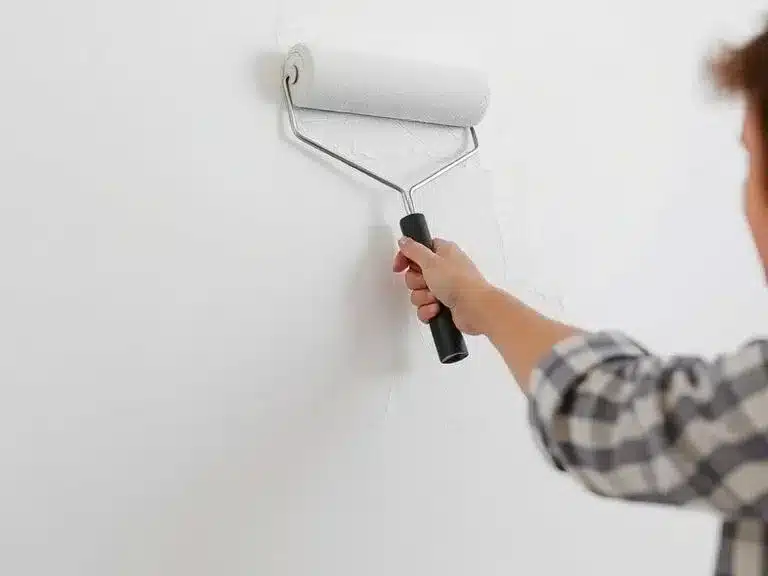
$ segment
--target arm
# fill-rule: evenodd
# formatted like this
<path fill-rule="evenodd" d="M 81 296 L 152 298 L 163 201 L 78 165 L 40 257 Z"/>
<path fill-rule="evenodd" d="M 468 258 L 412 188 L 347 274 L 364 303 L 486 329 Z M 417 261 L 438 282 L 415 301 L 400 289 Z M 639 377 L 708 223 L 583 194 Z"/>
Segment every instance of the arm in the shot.
<path fill-rule="evenodd" d="M 557 343 L 580 332 L 575 328 L 549 319 L 506 292 L 495 288 L 481 293 L 476 293 L 466 305 L 473 309 L 471 314 L 475 317 L 480 333 L 485 335 L 501 355 L 524 393 L 530 394 L 531 375 L 536 367 Z"/>
<path fill-rule="evenodd" d="M 548 319 L 509 294 L 489 284 L 466 255 L 454 243 L 435 238 L 435 253 L 408 238 L 403 238 L 393 266 L 395 272 L 406 272 L 406 285 L 412 290 L 411 301 L 417 307 L 419 319 L 426 323 L 439 311 L 436 302 L 440 301 L 451 310 L 455 324 L 463 332 L 474 335 L 485 334 L 502 356 L 523 392 L 527 393 L 530 376 L 534 368 L 557 342 L 579 331 L 575 328 Z"/>
<path fill-rule="evenodd" d="M 697 357 L 675 356 L 668 358 L 657 357 L 621 333 L 602 332 L 593 334 L 579 334 L 560 342 L 533 372 L 531 383 L 530 421 L 542 446 L 560 468 L 570 473 L 596 494 L 622 499 L 680 506 L 700 505 L 728 516 L 768 517 L 768 343 L 757 341 L 710 361 Z"/>
<path fill-rule="evenodd" d="M 529 399 L 529 417 L 537 439 L 557 467 L 571 474 L 592 492 L 609 497 L 682 506 L 699 504 L 727 515 L 768 517 L 768 342 L 755 342 L 711 362 L 695 357 L 658 358 L 621 333 L 590 333 L 546 319 L 507 293 L 489 285 L 454 244 L 437 241 L 435 253 L 405 241 L 395 261 L 395 270 L 402 270 L 415 263 L 405 277 L 421 319 L 428 322 L 436 298 L 451 309 L 458 328 L 468 333 L 486 335 L 502 355 Z"/>

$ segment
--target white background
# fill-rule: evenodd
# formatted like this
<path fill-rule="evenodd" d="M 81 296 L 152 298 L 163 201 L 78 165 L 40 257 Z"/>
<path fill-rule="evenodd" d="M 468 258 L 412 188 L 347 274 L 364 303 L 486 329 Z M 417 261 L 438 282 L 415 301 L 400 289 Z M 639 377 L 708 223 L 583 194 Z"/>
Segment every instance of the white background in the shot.
<path fill-rule="evenodd" d="M 573 574 L 708 574 L 713 566 L 718 522 L 703 514 L 602 501 L 553 471 L 532 445 L 524 399 L 486 341 L 470 339 L 471 358 L 449 368 L 438 364 L 428 331 L 414 320 L 404 287 L 389 271 L 402 209 L 397 196 L 304 148 L 289 135 L 280 90 L 280 56 L 297 40 L 316 39 L 474 61 L 491 72 L 492 106 L 479 131 L 482 152 L 471 162 L 422 191 L 417 199 L 434 232 L 459 241 L 491 278 L 548 313 L 593 328 L 622 328 L 662 353 L 724 351 L 757 334 L 768 320 L 761 273 L 741 214 L 744 156 L 739 147 L 740 108 L 715 101 L 702 79 L 702 62 L 720 38 L 738 38 L 755 30 L 761 0 L 601 1 L 297 0 L 289 4 L 259 0 L 134 0 L 130 2 L 28 0 L 0 4 L 0 573 L 16 576 L 315 576 Z M 461 133 L 399 123 L 302 114 L 307 131 L 406 184 L 462 149 Z"/>

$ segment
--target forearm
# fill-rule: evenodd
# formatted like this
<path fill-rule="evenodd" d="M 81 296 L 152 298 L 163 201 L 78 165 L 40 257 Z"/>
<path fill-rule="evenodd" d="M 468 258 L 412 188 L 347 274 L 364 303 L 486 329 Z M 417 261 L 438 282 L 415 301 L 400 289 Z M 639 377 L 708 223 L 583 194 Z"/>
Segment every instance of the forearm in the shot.
<path fill-rule="evenodd" d="M 510 294 L 500 289 L 495 288 L 489 290 L 476 299 L 475 305 L 480 329 L 500 353 L 518 383 L 525 393 L 529 393 L 529 384 L 531 373 L 536 366 L 551 350 L 553 346 L 562 340 L 578 332 L 576 328 L 548 319 Z"/>

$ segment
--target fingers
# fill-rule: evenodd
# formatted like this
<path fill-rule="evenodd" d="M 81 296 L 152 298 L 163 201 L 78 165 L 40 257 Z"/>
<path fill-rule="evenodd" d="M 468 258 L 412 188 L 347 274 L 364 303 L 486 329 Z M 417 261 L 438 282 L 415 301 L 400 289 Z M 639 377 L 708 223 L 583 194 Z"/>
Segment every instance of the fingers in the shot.
<path fill-rule="evenodd" d="M 458 246 L 453 242 L 438 237 L 433 239 L 433 246 L 436 254 L 440 256 L 445 256 L 450 254 L 458 250 Z"/>
<path fill-rule="evenodd" d="M 396 273 L 400 273 L 408 269 L 411 263 L 409 259 L 400 251 L 398 251 L 395 257 L 393 264 L 393 271 Z"/>
<path fill-rule="evenodd" d="M 425 289 L 428 287 L 426 282 L 422 274 L 417 272 L 413 270 L 409 270 L 406 272 L 405 279 L 406 286 L 411 290 L 420 290 Z"/>
<path fill-rule="evenodd" d="M 392 269 L 399 274 L 410 266 L 417 268 L 433 261 L 436 254 L 439 255 L 446 255 L 458 250 L 458 246 L 453 242 L 439 238 L 433 238 L 434 253 L 422 245 L 406 237 L 401 239 L 399 243 L 402 249 L 396 254 Z"/>
<path fill-rule="evenodd" d="M 425 246 L 407 237 L 402 237 L 399 242 L 401 252 L 410 260 L 418 265 L 422 270 L 432 264 L 436 258 L 436 254 L 431 250 Z"/>
<path fill-rule="evenodd" d="M 411 294 L 411 303 L 415 306 L 419 307 L 428 305 L 434 303 L 438 302 L 436 297 L 427 289 L 421 290 L 414 290 Z"/>
<path fill-rule="evenodd" d="M 417 311 L 417 315 L 420 321 L 424 323 L 428 323 L 433 318 L 438 315 L 439 311 L 439 304 L 435 303 L 419 307 Z"/>
<path fill-rule="evenodd" d="M 400 250 L 396 256 L 393 265 L 394 271 L 398 273 L 405 271 L 405 283 L 411 291 L 411 302 L 417 309 L 417 316 L 420 321 L 427 324 L 440 313 L 440 303 L 435 295 L 429 290 L 422 271 L 426 271 L 428 275 L 438 275 L 439 270 L 437 266 L 442 257 L 452 255 L 460 251 L 456 243 L 438 238 L 433 239 L 434 252 L 428 248 L 409 238 L 402 238 L 399 242 Z"/>

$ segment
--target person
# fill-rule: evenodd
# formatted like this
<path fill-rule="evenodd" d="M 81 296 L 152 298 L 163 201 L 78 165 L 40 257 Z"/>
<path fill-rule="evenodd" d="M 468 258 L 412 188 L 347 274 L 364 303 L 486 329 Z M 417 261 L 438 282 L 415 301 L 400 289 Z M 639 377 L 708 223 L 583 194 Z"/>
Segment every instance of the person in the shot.
<path fill-rule="evenodd" d="M 529 418 L 538 444 L 555 468 L 576 478 L 587 490 L 604 497 L 674 506 L 703 506 L 722 517 L 719 548 L 715 560 L 717 576 L 763 576 L 768 574 L 768 341 L 755 339 L 710 360 L 692 356 L 658 357 L 628 335 L 617 331 L 588 331 L 547 318 L 503 290 L 490 284 L 469 258 L 455 243 L 435 238 L 433 251 L 407 238 L 401 238 L 393 266 L 394 272 L 403 274 L 419 319 L 426 323 L 437 314 L 439 301 L 450 309 L 456 326 L 465 334 L 485 336 L 500 353 L 529 401 Z M 761 33 L 743 45 L 724 49 L 710 62 L 715 85 L 730 95 L 742 95 L 746 103 L 741 141 L 750 160 L 744 195 L 745 214 L 764 272 L 768 276 L 768 22 Z"/>

